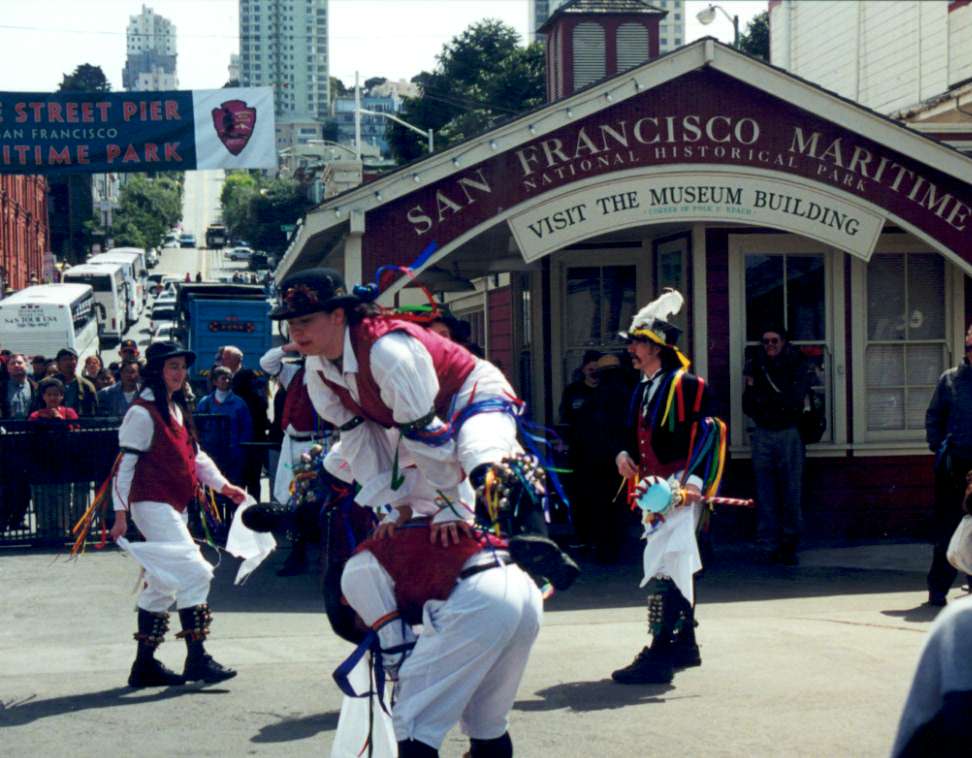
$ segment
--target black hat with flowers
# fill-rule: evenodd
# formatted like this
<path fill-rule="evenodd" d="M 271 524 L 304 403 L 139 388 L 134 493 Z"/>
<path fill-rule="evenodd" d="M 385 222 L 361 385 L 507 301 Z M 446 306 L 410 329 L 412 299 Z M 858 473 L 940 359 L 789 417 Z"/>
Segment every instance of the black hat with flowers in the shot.
<path fill-rule="evenodd" d="M 322 311 L 330 311 L 338 307 L 355 305 L 362 301 L 353 294 L 349 294 L 342 275 L 334 269 L 326 268 L 316 268 L 298 272 L 285 278 L 279 286 L 280 301 L 270 314 L 271 320 L 286 320 Z"/>

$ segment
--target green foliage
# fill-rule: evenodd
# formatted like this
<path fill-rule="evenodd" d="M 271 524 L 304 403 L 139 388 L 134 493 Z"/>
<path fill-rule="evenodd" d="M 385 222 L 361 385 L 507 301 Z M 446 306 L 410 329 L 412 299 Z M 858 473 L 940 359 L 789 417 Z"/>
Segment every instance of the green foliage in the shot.
<path fill-rule="evenodd" d="M 363 87 L 363 91 L 368 92 L 374 87 L 385 83 L 388 81 L 386 77 L 372 77 L 364 81 Z"/>
<path fill-rule="evenodd" d="M 287 237 L 280 227 L 294 224 L 313 206 L 301 184 L 289 179 L 264 180 L 260 177 L 243 172 L 234 172 L 227 176 L 221 195 L 223 220 L 231 236 L 240 239 L 246 239 L 253 247 L 273 254 L 282 253 L 287 246 Z"/>
<path fill-rule="evenodd" d="M 182 213 L 182 183 L 170 176 L 147 177 L 136 173 L 128 179 L 122 188 L 119 197 L 119 207 L 113 217 L 112 234 L 116 245 L 127 245 L 139 247 L 157 247 L 162 245 L 166 233 L 180 221 Z"/>
<path fill-rule="evenodd" d="M 423 72 L 412 79 L 419 85 L 421 94 L 416 98 L 405 98 L 401 117 L 421 129 L 435 129 L 436 148 L 446 147 L 490 128 L 497 122 L 541 104 L 545 98 L 544 57 L 543 49 L 539 42 L 523 49 L 516 30 L 496 20 L 485 20 L 470 26 L 442 49 L 434 72 Z M 391 124 L 388 133 L 393 153 L 401 162 L 420 157 L 427 149 L 425 142 L 416 134 L 396 124 Z"/>
<path fill-rule="evenodd" d="M 739 44 L 739 49 L 743 52 L 766 61 L 770 60 L 770 39 L 769 16 L 767 11 L 757 15 L 748 23 L 746 31 L 740 35 Z"/>
<path fill-rule="evenodd" d="M 62 92 L 68 91 L 91 92 L 109 92 L 112 88 L 100 66 L 88 64 L 81 64 L 70 74 L 63 75 L 62 81 L 58 89 Z"/>

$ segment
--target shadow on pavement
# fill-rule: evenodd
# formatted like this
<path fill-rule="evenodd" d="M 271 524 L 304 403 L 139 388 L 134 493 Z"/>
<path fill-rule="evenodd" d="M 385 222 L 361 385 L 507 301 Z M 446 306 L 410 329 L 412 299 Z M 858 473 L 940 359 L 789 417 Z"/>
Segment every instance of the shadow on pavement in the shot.
<path fill-rule="evenodd" d="M 45 718 L 89 710 L 154 703 L 185 696 L 222 694 L 229 693 L 226 689 L 205 688 L 203 684 L 195 686 L 179 686 L 164 688 L 152 688 L 151 692 L 144 690 L 135 690 L 126 686 L 95 692 L 38 700 L 32 695 L 18 701 L 0 702 L 0 728 L 21 726 Z"/>
<path fill-rule="evenodd" d="M 320 733 L 335 730 L 338 724 L 339 712 L 334 710 L 329 712 L 294 718 L 271 713 L 260 715 L 268 715 L 274 717 L 277 721 L 261 727 L 258 733 L 252 737 L 250 741 L 256 743 L 275 743 L 301 740 L 311 738 Z"/>
<path fill-rule="evenodd" d="M 620 685 L 609 679 L 595 681 L 567 682 L 539 690 L 535 694 L 543 700 L 528 700 L 515 702 L 513 707 L 517 710 L 527 712 L 555 710 L 566 708 L 576 711 L 591 711 L 617 709 L 641 704 L 662 703 L 666 701 L 663 695 L 675 689 L 671 684 L 650 685 Z"/>
<path fill-rule="evenodd" d="M 943 608 L 937 606 L 933 606 L 923 602 L 922 604 L 912 608 L 899 610 L 882 610 L 881 614 L 889 617 L 898 618 L 906 622 L 921 623 L 932 622 Z"/>

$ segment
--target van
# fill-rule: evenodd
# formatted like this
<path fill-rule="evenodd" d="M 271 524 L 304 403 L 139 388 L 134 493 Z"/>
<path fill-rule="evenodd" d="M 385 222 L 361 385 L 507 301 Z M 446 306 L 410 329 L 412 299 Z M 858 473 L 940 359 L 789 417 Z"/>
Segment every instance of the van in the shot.
<path fill-rule="evenodd" d="M 108 263 L 90 263 L 72 267 L 64 272 L 62 281 L 66 283 L 78 283 L 91 285 L 94 291 L 95 307 L 99 323 L 99 331 L 102 339 L 109 338 L 120 340 L 130 324 L 128 317 L 128 292 L 129 284 L 125 277 L 124 264 Z"/>
<path fill-rule="evenodd" d="M 50 358 L 66 347 L 77 351 L 81 365 L 86 357 L 100 353 L 100 346 L 93 288 L 89 284 L 61 283 L 31 286 L 0 300 L 0 343 L 5 349 L 30 355 L 43 355 Z"/>
<path fill-rule="evenodd" d="M 148 274 L 145 264 L 145 257 L 144 250 L 137 248 L 117 248 L 110 251 L 91 256 L 86 263 L 109 263 L 122 264 L 126 267 L 125 275 L 130 286 L 127 306 L 129 323 L 135 323 L 138 319 L 145 307 L 147 295 L 145 284 Z"/>

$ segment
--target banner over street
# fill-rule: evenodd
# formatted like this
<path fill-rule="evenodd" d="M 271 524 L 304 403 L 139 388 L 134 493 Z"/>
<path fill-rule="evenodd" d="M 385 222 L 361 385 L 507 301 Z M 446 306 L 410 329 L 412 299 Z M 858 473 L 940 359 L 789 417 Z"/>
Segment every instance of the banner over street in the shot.
<path fill-rule="evenodd" d="M 49 93 L 22 93 L 0 92 L 0 174 L 53 174 L 276 167 L 273 97 L 271 87 L 184 91 L 101 93 L 75 92 Z"/>

